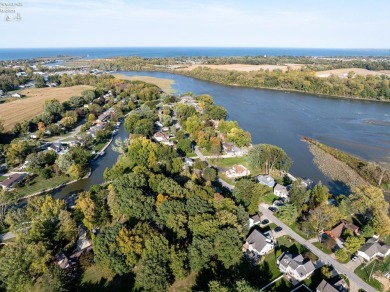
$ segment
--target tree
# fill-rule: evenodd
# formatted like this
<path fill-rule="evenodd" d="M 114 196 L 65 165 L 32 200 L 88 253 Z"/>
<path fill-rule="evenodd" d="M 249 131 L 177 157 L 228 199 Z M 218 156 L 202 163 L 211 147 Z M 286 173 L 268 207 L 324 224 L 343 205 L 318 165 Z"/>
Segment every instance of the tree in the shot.
<path fill-rule="evenodd" d="M 349 254 L 347 253 L 346 248 L 340 248 L 342 249 L 338 249 L 335 253 L 337 259 L 342 262 L 346 262 L 349 258 Z"/>
<path fill-rule="evenodd" d="M 92 113 L 91 112 L 88 116 L 88 122 L 92 123 L 96 120 L 96 116 Z"/>
<path fill-rule="evenodd" d="M 241 179 L 237 182 L 233 191 L 233 195 L 236 201 L 244 206 L 248 210 L 249 214 L 257 214 L 258 210 L 258 205 L 261 198 L 267 191 L 266 187 L 250 179 Z"/>
<path fill-rule="evenodd" d="M 365 241 L 364 237 L 360 236 L 351 236 L 347 238 L 345 242 L 345 248 L 352 254 L 353 254 L 358 251 Z"/>
<path fill-rule="evenodd" d="M 329 280 L 330 279 L 333 277 L 333 267 L 328 265 L 325 265 L 321 267 L 321 273 L 325 279 Z"/>
<path fill-rule="evenodd" d="M 79 107 L 83 106 L 84 102 L 85 102 L 83 98 L 84 97 L 76 96 L 71 96 L 69 100 L 71 104 L 75 107 Z"/>
<path fill-rule="evenodd" d="M 203 171 L 202 175 L 205 180 L 208 181 L 212 182 L 216 180 L 217 176 L 217 173 L 215 169 L 210 167 L 206 167 Z"/>
<path fill-rule="evenodd" d="M 209 115 L 210 119 L 217 120 L 225 120 L 228 114 L 227 110 L 223 107 L 218 105 L 219 106 L 212 106 L 210 110 L 209 111 Z"/>
<path fill-rule="evenodd" d="M 161 235 L 154 235 L 149 238 L 145 243 L 145 249 L 143 250 L 141 258 L 138 265 L 138 271 L 136 275 L 136 282 L 140 284 L 146 291 L 166 291 L 168 287 L 171 277 L 169 271 L 169 258 L 170 254 L 169 243 L 167 239 Z"/>
<path fill-rule="evenodd" d="M 285 205 L 278 208 L 277 215 L 282 221 L 287 223 L 291 222 L 295 222 L 298 216 L 297 208 L 292 204 L 285 204 Z"/>
<path fill-rule="evenodd" d="M 63 126 L 67 128 L 72 128 L 76 125 L 77 121 L 77 118 L 71 117 L 65 117 L 60 120 L 62 121 L 60 121 Z"/>
<path fill-rule="evenodd" d="M 192 152 L 192 148 L 191 147 L 192 143 L 190 139 L 183 139 L 179 140 L 176 146 L 177 149 L 180 155 L 185 156 L 187 154 Z"/>
<path fill-rule="evenodd" d="M 292 163 L 291 159 L 287 155 L 284 150 L 276 146 L 267 144 L 259 144 L 252 147 L 248 154 L 248 160 L 251 166 L 255 168 L 264 168 L 267 174 L 275 168 L 284 171 L 288 171 Z"/>
<path fill-rule="evenodd" d="M 130 267 L 126 263 L 126 258 L 121 251 L 120 247 L 116 239 L 118 235 L 122 225 L 116 224 L 118 225 L 111 226 L 107 228 L 103 228 L 94 241 L 95 262 L 99 264 L 101 268 L 110 271 L 115 274 L 122 275 L 130 271 Z"/>
<path fill-rule="evenodd" d="M 56 240 L 60 241 L 64 241 L 68 242 L 68 246 L 72 246 L 75 242 L 78 232 L 77 226 L 75 221 L 72 217 L 71 213 L 65 210 L 61 210 L 58 217 L 59 221 L 59 228 L 56 235 Z"/>
<path fill-rule="evenodd" d="M 236 128 L 232 128 L 228 134 L 227 135 L 227 141 L 229 142 L 233 142 L 239 147 L 245 147 L 250 145 L 251 141 L 251 136 L 250 132 L 244 131 L 243 129 L 234 127 Z"/>
<path fill-rule="evenodd" d="M 63 107 L 61 103 L 57 100 L 55 99 L 51 99 L 53 100 L 49 100 L 45 101 L 44 107 L 44 111 L 50 114 L 55 117 L 58 117 L 63 111 Z"/>
<path fill-rule="evenodd" d="M 68 152 L 62 155 L 58 155 L 58 156 L 55 162 L 61 172 L 65 174 L 65 172 L 66 174 L 73 163 L 73 160 L 71 152 Z"/>
<path fill-rule="evenodd" d="M 4 130 L 4 123 L 1 119 L 0 122 L 0 135 Z"/>
<path fill-rule="evenodd" d="M 311 191 L 311 198 L 312 204 L 314 208 L 322 204 L 324 204 L 328 201 L 329 195 L 329 191 L 327 187 L 321 184 L 323 183 L 319 182 Z"/>
<path fill-rule="evenodd" d="M 329 229 L 333 226 L 341 219 L 341 215 L 339 211 L 336 207 L 328 205 L 321 205 L 310 212 L 309 219 L 308 217 L 308 222 L 313 230 L 317 233 L 318 235 L 320 231 Z"/>
<path fill-rule="evenodd" d="M 361 236 L 366 237 L 364 238 L 369 238 L 373 237 L 373 236 L 375 233 L 373 228 L 370 224 L 366 224 L 360 231 Z"/>

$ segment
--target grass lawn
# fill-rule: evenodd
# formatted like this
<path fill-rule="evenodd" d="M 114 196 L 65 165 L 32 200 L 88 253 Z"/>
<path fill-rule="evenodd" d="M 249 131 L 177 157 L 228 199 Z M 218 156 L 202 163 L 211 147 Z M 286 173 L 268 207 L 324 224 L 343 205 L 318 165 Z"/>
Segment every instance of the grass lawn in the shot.
<path fill-rule="evenodd" d="M 80 288 L 81 291 L 136 291 L 138 290 L 134 283 L 134 275 L 113 276 L 108 273 L 103 269 L 97 265 L 92 265 L 86 269 L 82 276 Z"/>
<path fill-rule="evenodd" d="M 382 292 L 384 288 L 382 284 L 377 280 L 372 277 L 369 279 L 372 270 L 372 274 L 375 274 L 376 272 L 380 273 L 388 271 L 388 269 L 390 265 L 390 257 L 389 257 L 384 261 L 376 260 L 372 262 L 367 266 L 366 267 L 364 263 L 360 265 L 356 268 L 354 272 L 367 283 L 376 289 Z"/>
<path fill-rule="evenodd" d="M 319 242 L 314 242 L 313 245 L 320 249 L 322 251 L 327 254 L 332 254 L 333 252 L 333 251 L 325 247 L 324 244 L 323 244 Z"/>
<path fill-rule="evenodd" d="M 252 175 L 254 175 L 255 174 L 254 169 L 249 166 L 249 164 L 246 159 L 246 156 L 242 156 L 240 157 L 221 158 L 217 159 L 210 159 L 210 162 L 215 166 L 225 168 L 230 168 L 234 165 L 236 164 L 240 164 L 246 167 L 250 170 Z"/>
<path fill-rule="evenodd" d="M 18 187 L 16 188 L 19 193 L 23 196 L 29 195 L 40 191 L 44 191 L 53 187 L 55 187 L 67 182 L 71 181 L 72 179 L 66 176 L 62 175 L 63 176 L 56 176 L 49 179 L 44 179 L 38 176 L 33 179 L 30 185 L 26 185 L 22 187 Z"/>
<path fill-rule="evenodd" d="M 5 176 L 0 176 L 0 182 L 4 181 L 4 180 L 8 178 Z"/>
<path fill-rule="evenodd" d="M 267 267 L 268 271 L 272 276 L 273 277 L 269 280 L 271 281 L 282 275 L 276 263 L 276 257 L 275 252 L 271 252 L 271 253 L 267 255 L 264 257 L 262 265 L 264 265 Z"/>
<path fill-rule="evenodd" d="M 186 153 L 186 157 L 190 158 L 197 157 L 197 154 L 193 152 L 189 153 Z"/>
<path fill-rule="evenodd" d="M 193 272 L 183 279 L 175 281 L 171 286 L 169 289 L 169 292 L 189 292 L 193 290 L 191 288 L 195 285 L 197 273 Z"/>
<path fill-rule="evenodd" d="M 93 145 L 93 150 L 97 152 L 101 151 L 105 146 L 106 145 L 108 141 L 104 141 L 106 142 L 101 142 Z"/>
<path fill-rule="evenodd" d="M 272 205 L 275 200 L 279 200 L 280 199 L 279 197 L 274 195 L 272 191 L 270 189 L 270 192 L 260 198 L 261 202 L 263 202 L 267 204 Z"/>
<path fill-rule="evenodd" d="M 303 238 L 308 239 L 308 236 L 301 231 L 298 227 L 297 223 L 295 222 L 291 224 L 288 224 L 289 227 Z"/>
<path fill-rule="evenodd" d="M 304 249 L 302 245 L 290 237 L 286 235 L 278 238 L 277 239 L 278 245 L 279 247 L 278 248 L 282 250 L 284 252 L 289 251 L 292 253 L 297 253 L 297 254 L 301 253 Z"/>

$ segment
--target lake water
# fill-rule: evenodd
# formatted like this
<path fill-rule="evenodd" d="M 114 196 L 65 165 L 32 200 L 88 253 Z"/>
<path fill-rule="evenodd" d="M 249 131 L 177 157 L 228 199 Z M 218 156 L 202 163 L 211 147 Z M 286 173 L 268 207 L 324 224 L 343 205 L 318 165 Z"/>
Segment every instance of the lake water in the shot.
<path fill-rule="evenodd" d="M 0 60 L 5 60 L 28 59 L 40 57 L 48 57 L 67 56 L 80 57 L 89 59 L 102 58 L 106 58 L 122 56 L 137 56 L 150 58 L 165 57 L 173 57 L 208 56 L 212 57 L 235 56 L 315 56 L 319 57 L 342 56 L 390 56 L 390 49 L 332 49 L 310 48 L 240 48 L 196 47 L 140 47 L 120 48 L 29 48 L 0 49 Z"/>
<path fill-rule="evenodd" d="M 223 106 L 229 111 L 229 120 L 237 120 L 243 129 L 251 132 L 253 144 L 267 143 L 276 145 L 284 149 L 294 162 L 290 172 L 298 177 L 309 178 L 317 182 L 321 180 L 324 184 L 328 185 L 333 193 L 338 193 L 339 187 L 327 178 L 313 163 L 313 158 L 306 143 L 301 141 L 302 136 L 310 137 L 329 145 L 369 160 L 390 162 L 390 103 L 320 97 L 308 94 L 290 93 L 281 91 L 225 86 L 184 76 L 160 72 L 119 72 L 131 76 L 140 75 L 171 79 L 175 81 L 173 87 L 177 94 L 188 92 L 199 94 L 207 93 L 213 96 L 215 103 Z M 103 182 L 103 174 L 105 167 L 113 165 L 119 156 L 109 147 L 105 156 L 99 159 L 93 166 L 94 171 L 89 179 L 80 181 L 63 189 L 59 194 L 63 195 L 72 191 L 89 188 L 90 185 Z M 118 136 L 125 138 L 126 134 L 122 125 Z"/>

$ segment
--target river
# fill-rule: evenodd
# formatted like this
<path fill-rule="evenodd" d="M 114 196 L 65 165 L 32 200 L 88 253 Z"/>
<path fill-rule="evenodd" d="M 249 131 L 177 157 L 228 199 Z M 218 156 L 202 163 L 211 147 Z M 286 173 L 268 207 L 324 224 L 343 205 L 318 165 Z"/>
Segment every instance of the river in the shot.
<path fill-rule="evenodd" d="M 161 72 L 117 72 L 130 76 L 141 75 L 175 80 L 173 87 L 177 94 L 188 92 L 199 94 L 207 93 L 213 96 L 215 103 L 224 106 L 228 111 L 230 120 L 237 120 L 240 126 L 251 133 L 253 144 L 262 143 L 274 144 L 284 149 L 294 162 L 290 172 L 297 176 L 311 179 L 316 182 L 321 181 L 328 186 L 333 193 L 345 192 L 343 186 L 330 180 L 314 165 L 312 156 L 308 149 L 308 145 L 300 140 L 301 136 L 308 136 L 328 145 L 369 160 L 390 162 L 390 103 L 384 103 L 368 101 L 315 96 L 311 94 L 291 93 L 280 91 L 227 86 L 199 80 L 184 76 Z M 87 189 L 92 185 L 103 182 L 103 173 L 105 168 L 114 164 L 118 158 L 118 153 L 113 152 L 110 146 L 103 157 L 93 163 L 91 177 L 77 182 L 62 189 L 57 195 L 62 196 L 78 190 Z M 118 136 L 122 138 L 127 137 L 122 123 Z"/>

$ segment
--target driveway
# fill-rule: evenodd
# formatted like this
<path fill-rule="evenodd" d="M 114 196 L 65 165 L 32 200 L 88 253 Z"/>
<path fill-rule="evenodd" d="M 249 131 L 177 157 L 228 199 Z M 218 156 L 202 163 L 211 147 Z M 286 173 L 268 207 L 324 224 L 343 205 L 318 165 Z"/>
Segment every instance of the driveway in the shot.
<path fill-rule="evenodd" d="M 375 289 L 366 283 L 345 265 L 340 263 L 329 255 L 326 254 L 312 244 L 310 241 L 303 238 L 292 230 L 292 229 L 277 218 L 273 214 L 269 209 L 268 211 L 268 206 L 264 204 L 260 204 L 259 209 L 269 220 L 282 227 L 285 234 L 287 234 L 319 257 L 319 261 L 320 261 L 324 264 L 329 264 L 333 266 L 338 272 L 340 274 L 347 276 L 350 282 L 354 282 L 351 285 L 351 291 L 353 291 L 352 288 L 359 287 L 363 289 L 368 292 L 375 291 Z"/>

